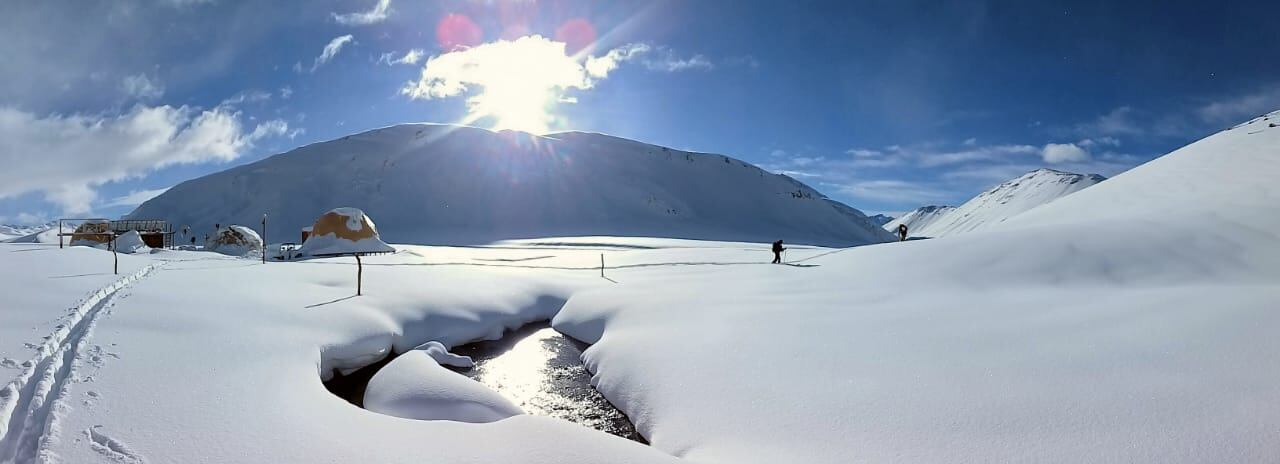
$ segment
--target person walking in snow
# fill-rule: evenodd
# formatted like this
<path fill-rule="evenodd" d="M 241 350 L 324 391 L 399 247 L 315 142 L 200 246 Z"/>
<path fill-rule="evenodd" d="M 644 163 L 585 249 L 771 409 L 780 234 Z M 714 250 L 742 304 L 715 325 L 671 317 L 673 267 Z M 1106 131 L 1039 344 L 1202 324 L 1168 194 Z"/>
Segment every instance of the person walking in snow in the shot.
<path fill-rule="evenodd" d="M 779 264 L 782 262 L 781 253 L 787 249 L 783 247 L 783 240 L 779 240 L 772 243 L 772 251 L 775 256 L 772 262 L 774 264 Z"/>
<path fill-rule="evenodd" d="M 906 241 L 908 234 L 908 226 L 904 224 L 900 224 L 898 227 L 898 234 L 901 241 Z"/>

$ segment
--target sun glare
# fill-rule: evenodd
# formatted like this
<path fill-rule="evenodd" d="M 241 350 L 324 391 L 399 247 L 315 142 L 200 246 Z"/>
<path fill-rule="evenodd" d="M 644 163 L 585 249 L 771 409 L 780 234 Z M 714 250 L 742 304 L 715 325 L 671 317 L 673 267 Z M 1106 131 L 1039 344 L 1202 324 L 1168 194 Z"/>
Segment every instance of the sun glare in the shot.
<path fill-rule="evenodd" d="M 456 50 L 429 59 L 424 67 L 421 79 L 408 85 L 402 92 L 414 98 L 434 99 L 466 95 L 469 111 L 464 124 L 487 123 L 494 129 L 508 129 L 540 134 L 548 132 L 557 120 L 555 112 L 557 105 L 576 101 L 567 94 L 571 89 L 589 89 L 595 81 L 604 77 L 616 64 L 612 55 L 604 57 L 571 56 L 565 42 L 534 35 L 510 40 L 501 40 Z"/>

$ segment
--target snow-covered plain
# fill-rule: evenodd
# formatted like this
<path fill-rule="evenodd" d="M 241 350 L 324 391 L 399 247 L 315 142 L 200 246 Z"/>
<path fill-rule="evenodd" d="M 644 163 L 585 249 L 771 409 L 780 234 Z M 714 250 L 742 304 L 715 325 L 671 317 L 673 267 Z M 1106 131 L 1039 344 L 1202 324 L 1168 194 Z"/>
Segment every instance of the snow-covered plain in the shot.
<path fill-rule="evenodd" d="M 884 225 L 885 230 L 896 231 L 899 224 L 906 224 L 912 237 L 938 237 L 988 229 L 1022 213 L 1097 184 L 1105 180 L 1102 176 L 1094 174 L 1076 174 L 1047 169 L 1037 169 L 1011 180 L 1007 181 L 981 193 L 958 207 L 942 206 L 928 206 L 916 209 Z"/>
<path fill-rule="evenodd" d="M 514 241 L 483 247 L 397 246 L 399 253 L 365 258 L 364 297 L 354 297 L 355 260 L 340 258 L 267 264 L 206 253 L 169 251 L 121 258 L 139 276 L 87 310 L 89 324 L 52 348 L 73 347 L 65 358 L 51 357 L 9 341 L 12 336 L 39 346 L 53 325 L 12 332 L 14 313 L 51 321 L 114 278 L 97 276 L 68 283 L 50 277 L 88 273 L 110 254 L 90 249 L 56 250 L 56 245 L 0 244 L 5 263 L 0 293 L 25 297 L 21 310 L 0 313 L 6 357 L 53 366 L 44 384 L 25 383 L 13 368 L 15 391 L 50 391 L 51 406 L 30 408 L 38 394 L 7 394 L 5 418 L 33 416 L 21 426 L 10 420 L 0 444 L 0 462 L 37 456 L 64 462 L 659 462 L 739 463 L 934 462 L 1274 462 L 1280 449 L 1280 310 L 1280 214 L 1275 214 L 1280 194 L 1280 130 L 1261 123 L 1225 131 L 1100 184 L 974 234 L 843 249 L 791 247 L 786 265 L 769 265 L 768 243 L 697 242 L 647 238 L 577 237 Z M 500 335 L 502 329 L 550 317 L 556 330 L 591 344 L 583 356 L 602 394 L 632 418 L 650 447 L 553 419 L 524 415 L 485 424 L 406 420 L 356 408 L 326 391 L 320 379 L 435 340 L 446 346 Z"/>

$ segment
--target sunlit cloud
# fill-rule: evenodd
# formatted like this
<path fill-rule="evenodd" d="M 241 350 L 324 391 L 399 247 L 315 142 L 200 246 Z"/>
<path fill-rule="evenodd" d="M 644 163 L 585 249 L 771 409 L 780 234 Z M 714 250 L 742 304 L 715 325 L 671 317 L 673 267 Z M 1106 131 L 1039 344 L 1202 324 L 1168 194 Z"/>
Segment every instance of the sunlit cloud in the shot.
<path fill-rule="evenodd" d="M 385 64 L 389 66 L 401 64 L 414 65 L 421 61 L 425 56 L 425 50 L 416 48 L 410 50 L 403 55 L 397 58 L 395 52 L 382 53 L 377 62 L 380 64 Z"/>
<path fill-rule="evenodd" d="M 141 100 L 153 100 L 162 96 L 165 90 L 163 84 L 159 80 L 150 78 L 144 73 L 125 77 L 122 82 L 122 86 L 125 93 L 134 98 Z"/>
<path fill-rule="evenodd" d="M 356 12 L 344 14 L 332 13 L 332 17 L 337 23 L 345 25 L 367 25 L 382 22 L 388 18 L 390 9 L 390 0 L 378 0 L 372 10 L 361 12 Z"/>
<path fill-rule="evenodd" d="M 1072 162 L 1079 162 L 1088 161 L 1091 157 L 1090 153 L 1076 144 L 1070 143 L 1062 144 L 1054 143 L 1050 143 L 1045 145 L 1042 151 L 1043 160 L 1047 163 L 1054 164 Z"/>
<path fill-rule="evenodd" d="M 339 54 L 347 44 L 354 41 L 353 35 L 347 34 L 333 39 L 326 45 L 322 51 L 321 55 L 314 59 L 310 72 L 314 73 L 317 69 L 326 64 Z M 301 72 L 302 68 L 301 63 L 296 63 L 294 67 L 295 71 Z"/>
<path fill-rule="evenodd" d="M 0 107 L 0 163 L 8 168 L 0 171 L 0 198 L 12 197 L 30 192 L 42 192 L 45 199 L 59 205 L 66 214 L 87 213 L 97 198 L 95 187 L 104 183 L 141 176 L 166 166 L 235 160 L 263 138 L 286 134 L 289 126 L 282 120 L 267 121 L 246 132 L 240 114 L 223 107 L 205 110 L 185 106 L 179 107 L 163 106 L 151 107 L 140 105 L 121 115 L 88 115 L 82 114 L 41 116 L 10 107 Z"/>
<path fill-rule="evenodd" d="M 565 94 L 571 89 L 590 89 L 597 80 L 605 78 L 625 53 L 612 51 L 599 58 L 576 59 L 567 52 L 566 44 L 535 35 L 511 40 L 501 40 L 450 52 L 428 59 L 418 80 L 408 83 L 401 92 L 413 99 L 436 99 L 467 95 L 469 110 L 468 123 L 483 118 L 493 118 L 495 129 L 511 129 L 539 133 L 547 132 L 554 118 L 551 113 L 556 104 L 574 102 L 573 97 Z"/>

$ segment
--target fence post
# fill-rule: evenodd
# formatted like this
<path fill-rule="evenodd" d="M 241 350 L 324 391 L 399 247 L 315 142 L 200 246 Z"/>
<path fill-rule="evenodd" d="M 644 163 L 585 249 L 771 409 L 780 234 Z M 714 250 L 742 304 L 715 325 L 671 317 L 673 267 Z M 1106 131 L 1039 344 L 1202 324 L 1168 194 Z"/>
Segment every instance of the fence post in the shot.
<path fill-rule="evenodd" d="M 603 253 L 599 256 L 601 256 L 601 278 L 605 277 L 605 270 L 604 255 Z"/>
<path fill-rule="evenodd" d="M 361 260 L 359 254 L 354 254 L 358 265 L 357 290 L 357 296 L 362 296 L 362 265 Z"/>

